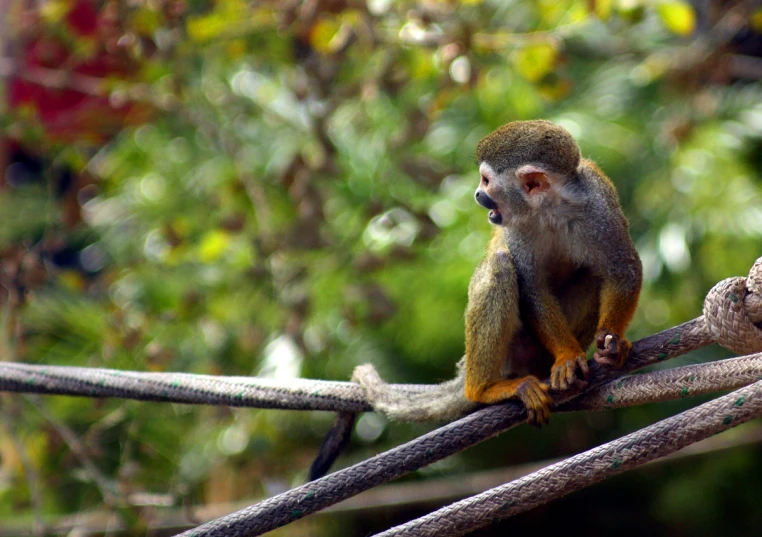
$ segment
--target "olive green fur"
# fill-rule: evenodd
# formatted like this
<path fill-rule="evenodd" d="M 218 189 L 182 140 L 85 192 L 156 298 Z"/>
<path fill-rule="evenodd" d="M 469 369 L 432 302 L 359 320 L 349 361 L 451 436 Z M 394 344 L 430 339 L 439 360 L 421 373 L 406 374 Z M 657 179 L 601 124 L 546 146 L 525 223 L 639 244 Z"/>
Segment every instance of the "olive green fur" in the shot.
<path fill-rule="evenodd" d="M 581 157 L 579 146 L 567 130 L 546 120 L 531 120 L 529 121 L 515 121 L 502 126 L 480 141 L 476 149 L 477 163 L 486 162 L 491 164 L 497 173 L 526 164 L 542 164 L 552 171 L 562 174 L 572 174 L 579 165 Z"/>

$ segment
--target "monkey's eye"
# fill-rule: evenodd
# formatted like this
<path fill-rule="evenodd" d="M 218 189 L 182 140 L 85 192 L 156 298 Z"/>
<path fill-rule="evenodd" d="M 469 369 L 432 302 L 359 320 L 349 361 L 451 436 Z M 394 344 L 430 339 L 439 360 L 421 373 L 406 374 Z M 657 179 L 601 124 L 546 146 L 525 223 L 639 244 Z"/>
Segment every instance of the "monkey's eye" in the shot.
<path fill-rule="evenodd" d="M 482 182 L 486 187 L 489 183 L 489 180 L 483 175 L 481 177 Z"/>

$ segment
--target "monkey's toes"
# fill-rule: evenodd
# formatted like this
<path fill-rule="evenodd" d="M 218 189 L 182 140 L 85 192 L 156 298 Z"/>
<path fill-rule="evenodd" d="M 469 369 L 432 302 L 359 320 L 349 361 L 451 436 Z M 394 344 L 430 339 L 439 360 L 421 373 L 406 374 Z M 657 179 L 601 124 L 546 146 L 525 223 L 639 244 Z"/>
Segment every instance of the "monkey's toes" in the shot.
<path fill-rule="evenodd" d="M 550 416 L 550 407 L 552 400 L 548 394 L 549 387 L 534 377 L 529 377 L 517 387 L 516 396 L 522 401 L 527 411 L 528 423 L 535 426 L 539 426 L 548 423 Z"/>

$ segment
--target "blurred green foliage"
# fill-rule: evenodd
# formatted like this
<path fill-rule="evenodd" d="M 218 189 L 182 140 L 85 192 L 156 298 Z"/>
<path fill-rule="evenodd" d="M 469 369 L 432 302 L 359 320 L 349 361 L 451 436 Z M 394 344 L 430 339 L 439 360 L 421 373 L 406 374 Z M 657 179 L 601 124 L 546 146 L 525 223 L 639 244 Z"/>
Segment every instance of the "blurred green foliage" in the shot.
<path fill-rule="evenodd" d="M 641 337 L 697 316 L 707 289 L 722 278 L 745 274 L 762 251 L 762 104 L 757 65 L 762 14 L 743 2 L 612 0 L 421 1 L 353 0 L 183 2 L 179 0 L 92 3 L 113 18 L 110 32 L 80 35 L 70 27 L 74 1 L 60 0 L 31 5 L 11 1 L 5 19 L 9 62 L 24 62 L 25 45 L 47 35 L 79 62 L 101 54 L 127 68 L 71 73 L 71 61 L 50 65 L 33 83 L 53 88 L 61 71 L 74 89 L 87 88 L 95 111 L 56 132 L 33 103 L 15 106 L 9 84 L 32 74 L 5 72 L 4 151 L 5 180 L 0 188 L 1 359 L 36 363 L 215 374 L 348 379 L 354 366 L 371 360 L 386 378 L 399 382 L 432 382 L 450 377 L 463 350 L 463 318 L 468 280 L 486 245 L 489 223 L 471 198 L 478 179 L 472 157 L 477 140 L 507 121 L 543 117 L 564 125 L 616 183 L 644 265 L 646 284 L 630 337 Z M 225 409 L 52 397 L 32 400 L 8 395 L 0 397 L 0 520 L 28 520 L 39 510 L 45 518 L 108 507 L 137 535 L 158 515 L 148 505 L 237 501 L 270 495 L 301 481 L 333 417 L 327 414 Z M 762 468 L 757 449 L 701 458 L 698 471 L 684 463 L 622 477 L 580 496 L 596 505 L 564 500 L 484 532 L 529 527 L 551 529 L 586 510 L 627 513 L 580 524 L 592 534 L 637 527 L 669 535 L 744 532 L 761 520 L 751 495 L 738 495 L 731 511 L 726 496 L 750 487 Z M 558 416 L 542 432 L 521 428 L 419 472 L 415 479 L 535 461 L 580 451 L 696 403 L 692 400 L 592 416 Z M 364 458 L 427 430 L 364 416 L 344 464 Z M 312 534 L 361 534 L 410 518 L 418 511 L 402 507 L 382 515 L 374 512 L 308 522 Z M 83 444 L 86 462 L 59 433 L 62 426 Z M 711 348 L 681 361 L 716 359 L 727 354 Z M 19 152 L 38 163 L 25 171 L 12 158 Z M 303 524 L 281 534 L 305 532 Z"/>

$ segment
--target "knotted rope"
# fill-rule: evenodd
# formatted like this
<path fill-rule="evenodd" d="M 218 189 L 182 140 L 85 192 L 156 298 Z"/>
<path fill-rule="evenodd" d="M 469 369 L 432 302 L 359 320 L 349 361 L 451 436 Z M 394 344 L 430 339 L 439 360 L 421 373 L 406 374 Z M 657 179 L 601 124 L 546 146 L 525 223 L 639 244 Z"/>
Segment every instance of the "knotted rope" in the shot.
<path fill-rule="evenodd" d="M 714 286 L 707 295 L 704 304 L 704 316 L 714 339 L 721 345 L 739 354 L 747 354 L 761 351 L 762 331 L 758 325 L 762 322 L 762 258 L 759 258 L 752 267 L 748 278 L 736 277 L 726 279 Z"/>

